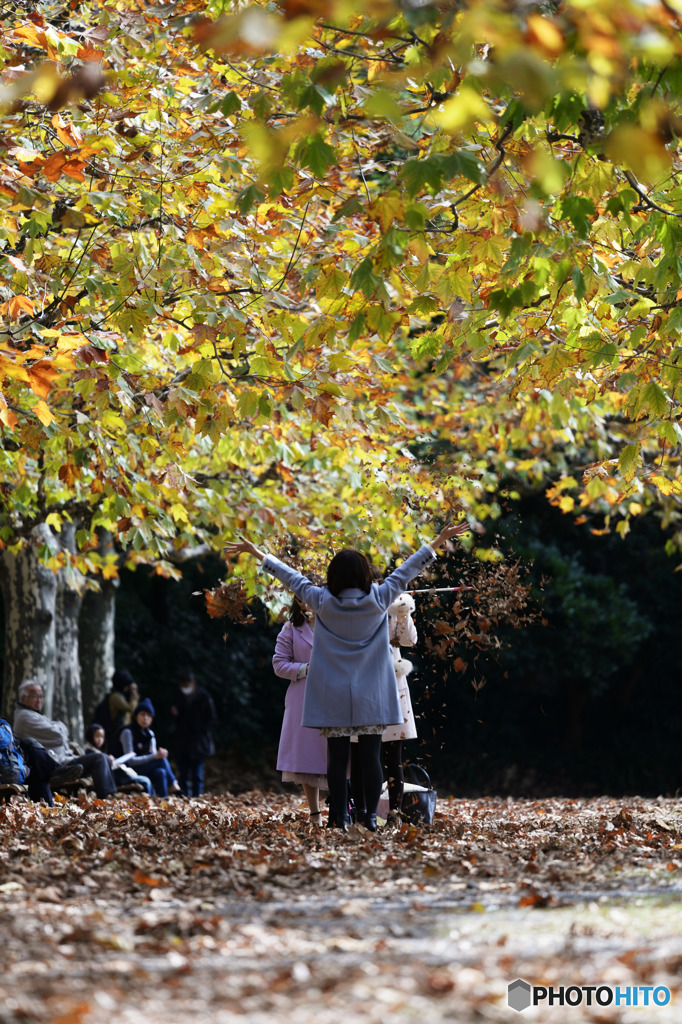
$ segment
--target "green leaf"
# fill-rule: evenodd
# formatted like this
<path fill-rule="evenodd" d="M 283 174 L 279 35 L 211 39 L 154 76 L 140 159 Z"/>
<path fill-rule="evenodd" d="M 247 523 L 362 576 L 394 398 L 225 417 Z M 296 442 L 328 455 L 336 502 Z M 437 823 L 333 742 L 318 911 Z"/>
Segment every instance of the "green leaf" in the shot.
<path fill-rule="evenodd" d="M 307 167 L 317 178 L 324 178 L 329 167 L 336 162 L 336 154 L 334 148 L 325 141 L 319 133 L 306 138 L 295 147 L 294 159 L 303 167 Z"/>
<path fill-rule="evenodd" d="M 660 418 L 665 415 L 669 407 L 667 398 L 665 393 L 659 385 L 655 382 L 650 382 L 643 387 L 641 391 L 641 402 L 647 409 L 650 415 L 655 418 Z"/>
<path fill-rule="evenodd" d="M 255 204 L 260 204 L 265 198 L 265 191 L 261 185 L 251 184 L 238 193 L 236 200 L 237 210 L 244 215 L 248 213 Z"/>
<path fill-rule="evenodd" d="M 437 356 L 441 352 L 443 345 L 443 341 L 441 337 L 434 333 L 423 334 L 411 340 L 410 346 L 413 356 L 417 361 Z"/>
<path fill-rule="evenodd" d="M 371 258 L 366 257 L 355 270 L 351 276 L 350 280 L 350 284 L 354 291 L 360 290 L 368 298 L 372 298 L 381 280 L 374 274 L 374 266 Z"/>
<path fill-rule="evenodd" d="M 636 469 L 640 465 L 642 460 L 641 451 L 641 444 L 638 443 L 626 445 L 621 452 L 618 463 L 619 472 L 627 482 L 632 480 L 635 474 Z"/>
<path fill-rule="evenodd" d="M 572 279 L 575 297 L 579 301 L 583 299 L 586 293 L 586 283 L 582 271 L 577 267 L 572 270 Z"/>

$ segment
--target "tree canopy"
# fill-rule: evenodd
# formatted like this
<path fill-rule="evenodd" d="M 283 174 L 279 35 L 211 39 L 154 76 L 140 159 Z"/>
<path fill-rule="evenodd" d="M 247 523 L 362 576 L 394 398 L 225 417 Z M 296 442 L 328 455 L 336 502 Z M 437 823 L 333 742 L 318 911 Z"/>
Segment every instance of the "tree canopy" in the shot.
<path fill-rule="evenodd" d="M 630 518 L 654 508 L 669 532 L 671 548 L 682 545 L 680 441 L 682 188 L 677 140 L 682 131 L 682 4 L 626 0 L 447 3 L 294 0 L 236 7 L 196 1 L 18 2 L 1 11 L 0 260 L 0 543 L 12 548 L 45 523 L 40 554 L 48 565 L 114 576 L 117 556 L 97 548 L 97 531 L 111 531 L 132 564 L 149 560 L 170 572 L 172 552 L 201 537 L 216 548 L 237 531 L 308 547 L 335 522 L 335 538 L 385 550 L 400 537 L 413 540 L 426 518 L 444 508 L 465 510 L 473 522 L 495 516 L 503 488 L 547 487 L 549 499 L 593 529 L 627 532 Z M 66 523 L 77 528 L 69 551 L 59 541 Z"/>

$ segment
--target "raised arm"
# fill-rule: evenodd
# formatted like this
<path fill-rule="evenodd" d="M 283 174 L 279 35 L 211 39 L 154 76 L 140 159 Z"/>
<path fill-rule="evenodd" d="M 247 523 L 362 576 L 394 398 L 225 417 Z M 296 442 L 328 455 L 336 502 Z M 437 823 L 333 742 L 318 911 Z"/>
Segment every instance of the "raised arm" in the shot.
<path fill-rule="evenodd" d="M 451 538 L 459 538 L 470 529 L 467 522 L 462 522 L 457 524 L 446 526 L 431 544 L 425 544 L 387 577 L 383 584 L 378 587 L 378 592 L 380 603 L 384 608 L 388 608 L 401 592 L 405 590 L 409 582 L 423 571 L 434 559 L 436 551 Z"/>
<path fill-rule="evenodd" d="M 261 561 L 266 557 L 266 553 L 257 548 L 253 543 L 243 537 L 240 541 L 226 544 L 224 550 L 224 556 L 228 559 L 237 556 L 242 553 L 247 553 L 257 558 Z"/>
<path fill-rule="evenodd" d="M 275 557 L 268 555 L 245 538 L 240 541 L 227 544 L 224 549 L 224 553 L 227 559 L 246 553 L 251 555 L 261 560 L 263 569 L 278 579 L 303 602 L 315 611 L 318 610 L 323 592 L 323 588 L 318 587 L 313 584 L 302 574 L 292 569 Z"/>
<path fill-rule="evenodd" d="M 471 529 L 466 520 L 456 524 L 450 524 L 442 529 L 437 538 L 431 543 L 431 547 L 435 550 L 439 549 L 448 540 L 454 538 L 459 538 Z"/>

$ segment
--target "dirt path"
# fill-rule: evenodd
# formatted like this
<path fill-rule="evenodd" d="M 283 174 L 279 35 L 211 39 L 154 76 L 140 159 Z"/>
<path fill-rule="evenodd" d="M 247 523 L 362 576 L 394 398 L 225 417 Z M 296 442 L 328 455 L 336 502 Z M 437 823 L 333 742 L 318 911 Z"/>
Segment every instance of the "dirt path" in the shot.
<path fill-rule="evenodd" d="M 443 801 L 434 827 L 371 834 L 359 829 L 349 836 L 309 828 L 294 799 L 258 793 L 185 804 L 173 801 L 150 805 L 140 798 L 111 805 L 85 800 L 47 812 L 28 804 L 0 809 L 0 915 L 4 968 L 0 980 L 0 1024 L 90 1024 L 108 1017 L 120 1024 L 248 1021 L 257 1024 L 354 1024 L 358 1022 L 523 1020 L 679 1022 L 682 961 L 682 815 L 676 801 L 615 800 L 567 801 Z M 664 1006 L 541 1006 L 517 1013 L 507 1005 L 507 986 L 517 978 L 541 986 L 640 986 L 671 990 L 671 1002 Z"/>

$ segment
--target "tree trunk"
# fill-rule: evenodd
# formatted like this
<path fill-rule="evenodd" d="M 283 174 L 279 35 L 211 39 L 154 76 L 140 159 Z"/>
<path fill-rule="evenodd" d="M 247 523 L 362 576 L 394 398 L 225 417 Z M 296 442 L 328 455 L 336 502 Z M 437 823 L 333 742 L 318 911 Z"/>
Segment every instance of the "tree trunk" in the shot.
<path fill-rule="evenodd" d="M 96 706 L 108 690 L 114 668 L 114 643 L 115 597 L 118 580 L 105 580 L 99 577 L 99 590 L 87 590 L 83 596 L 79 624 L 79 643 L 82 697 L 85 721 L 90 723 Z M 108 531 L 102 531 L 100 535 L 99 551 L 102 556 L 114 551 L 112 536 Z"/>
<path fill-rule="evenodd" d="M 39 563 L 38 548 L 47 543 L 54 545 L 54 536 L 48 526 L 41 524 L 34 529 L 24 545 L 14 554 L 7 548 L 0 549 L 0 584 L 4 605 L 6 629 L 2 713 L 11 722 L 19 685 L 26 679 L 33 678 L 43 686 L 45 693 L 45 713 L 50 715 L 52 706 L 56 648 L 56 614 L 57 574 Z"/>
<path fill-rule="evenodd" d="M 51 717 L 62 721 L 67 725 L 69 737 L 79 743 L 83 742 L 84 725 L 79 654 L 79 621 L 84 583 L 84 576 L 69 566 L 59 573 L 56 600 L 56 650 L 53 700 Z M 75 524 L 64 524 L 59 539 L 62 549 L 71 555 L 75 550 Z"/>

